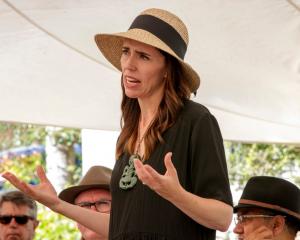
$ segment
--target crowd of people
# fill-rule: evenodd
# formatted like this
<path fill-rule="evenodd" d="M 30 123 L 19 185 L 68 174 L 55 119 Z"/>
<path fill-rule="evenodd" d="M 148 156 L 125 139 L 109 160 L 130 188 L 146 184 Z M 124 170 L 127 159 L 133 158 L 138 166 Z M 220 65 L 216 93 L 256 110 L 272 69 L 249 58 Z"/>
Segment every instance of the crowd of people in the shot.
<path fill-rule="evenodd" d="M 234 208 L 234 220 L 235 226 L 233 230 L 237 235 L 238 239 L 255 240 L 271 239 L 282 240 L 294 240 L 300 228 L 300 191 L 298 187 L 289 181 L 280 178 L 267 176 L 256 176 L 249 179 L 245 187 L 238 203 Z M 3 193 L 0 197 L 0 240 L 33 240 L 36 229 L 39 223 L 37 219 L 37 205 L 35 201 L 19 190 L 14 190 Z M 77 185 L 64 189 L 58 196 L 62 200 L 89 210 L 107 214 L 110 214 L 111 206 L 110 181 L 112 170 L 102 166 L 92 166 Z M 109 238 L 93 231 L 81 224 L 77 223 L 78 229 L 81 234 L 81 240 L 106 240 Z"/>
<path fill-rule="evenodd" d="M 273 177 L 257 176 L 249 179 L 238 205 L 234 206 L 231 194 L 222 136 L 216 119 L 205 106 L 190 100 L 191 95 L 196 93 L 200 85 L 200 76 L 184 59 L 189 41 L 188 30 L 180 18 L 166 10 L 151 8 L 140 13 L 134 20 L 127 31 L 111 34 L 96 34 L 95 40 L 99 49 L 107 60 L 121 72 L 120 84 L 122 89 L 121 116 L 121 131 L 116 144 L 116 162 L 113 170 L 95 166 L 89 170 L 78 185 L 64 190 L 58 196 L 42 168 L 38 166 L 37 173 L 41 182 L 34 186 L 26 183 L 10 172 L 5 172 L 2 176 L 8 180 L 26 196 L 38 201 L 54 211 L 76 221 L 83 239 L 138 240 L 180 240 L 184 239 L 211 240 L 216 238 L 216 231 L 227 231 L 232 221 L 233 213 L 236 213 L 236 226 L 234 230 L 239 239 L 253 240 L 268 239 L 293 240 L 300 226 L 300 191 L 297 186 L 285 180 Z M 38 224 L 35 213 L 22 202 L 10 208 L 2 208 L 6 204 L 5 193 L 2 198 L 0 214 L 0 228 L 11 232 L 14 226 L 16 234 L 27 231 L 28 238 L 2 238 L 5 239 L 31 239 Z"/>

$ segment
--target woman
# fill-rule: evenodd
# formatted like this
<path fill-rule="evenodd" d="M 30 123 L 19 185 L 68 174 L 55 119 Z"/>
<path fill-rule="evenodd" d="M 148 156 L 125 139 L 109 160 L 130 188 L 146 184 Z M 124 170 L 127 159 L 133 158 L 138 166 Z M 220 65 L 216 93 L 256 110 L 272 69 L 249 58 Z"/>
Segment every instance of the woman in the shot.
<path fill-rule="evenodd" d="M 111 179 L 112 207 L 110 217 L 104 214 L 93 214 L 61 201 L 57 197 L 42 169 L 38 168 L 38 174 L 41 179 L 41 185 L 33 187 L 19 180 L 11 172 L 2 175 L 17 187 L 53 210 L 77 221 L 105 236 L 109 233 L 109 239 L 215 239 L 215 230 L 226 231 L 232 220 L 232 202 L 221 134 L 216 120 L 204 106 L 189 100 L 191 93 L 195 92 L 200 84 L 200 76 L 183 60 L 188 44 L 188 33 L 185 25 L 178 17 L 167 11 L 159 9 L 147 9 L 136 18 L 127 32 L 114 34 L 99 34 L 95 36 L 96 43 L 106 58 L 122 72 L 121 84 L 123 92 L 122 108 L 122 129 L 117 143 L 116 162 Z"/>

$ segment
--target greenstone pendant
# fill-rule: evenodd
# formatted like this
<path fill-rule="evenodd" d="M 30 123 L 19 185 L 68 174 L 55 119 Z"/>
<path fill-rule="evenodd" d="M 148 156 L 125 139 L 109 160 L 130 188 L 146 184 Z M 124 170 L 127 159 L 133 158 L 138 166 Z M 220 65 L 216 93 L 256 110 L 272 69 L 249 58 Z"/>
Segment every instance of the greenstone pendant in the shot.
<path fill-rule="evenodd" d="M 119 182 L 119 187 L 124 190 L 127 190 L 133 188 L 137 182 L 137 176 L 135 170 L 134 163 L 134 159 L 138 159 L 141 160 L 141 158 L 138 154 L 134 154 L 130 156 L 129 160 L 128 165 L 125 166 L 124 170 Z"/>

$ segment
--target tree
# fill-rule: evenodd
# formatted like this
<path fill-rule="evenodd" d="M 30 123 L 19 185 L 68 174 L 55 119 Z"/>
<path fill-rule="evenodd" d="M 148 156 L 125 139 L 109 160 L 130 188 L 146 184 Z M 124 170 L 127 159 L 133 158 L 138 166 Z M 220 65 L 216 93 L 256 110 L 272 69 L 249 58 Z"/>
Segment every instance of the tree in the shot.
<path fill-rule="evenodd" d="M 300 165 L 300 150 L 299 146 L 278 144 L 261 144 L 257 143 L 253 144 L 226 142 L 225 145 L 230 179 L 231 185 L 240 190 L 244 187 L 247 181 L 251 176 L 260 175 L 276 176 L 279 177 L 288 178 L 296 184 L 300 185 L 300 179 L 299 175 Z"/>
<path fill-rule="evenodd" d="M 38 152 L 28 155 L 5 155 L 2 151 L 17 147 L 26 146 L 45 146 L 45 141 L 47 136 L 51 136 L 54 145 L 66 155 L 66 170 L 67 168 L 66 182 L 67 186 L 72 185 L 77 182 L 81 175 L 81 169 L 76 161 L 80 160 L 74 151 L 74 146 L 81 143 L 79 129 L 75 129 L 55 128 L 50 131 L 46 127 L 27 124 L 0 123 L 0 171 L 9 170 L 14 172 L 23 179 L 34 184 L 38 181 L 34 173 L 36 166 L 40 164 L 46 166 L 46 160 L 45 152 Z M 300 146 L 276 144 L 251 144 L 231 142 L 225 142 L 225 148 L 229 174 L 231 185 L 234 189 L 241 191 L 250 177 L 256 175 L 267 175 L 287 178 L 300 186 Z M 78 239 L 79 235 L 75 227 L 73 222 L 63 216 L 59 215 L 40 205 L 39 219 L 41 220 L 41 224 L 38 229 L 36 239 L 45 239 L 49 240 L 64 239 Z M 231 235 L 230 233 L 220 235 L 220 239 L 230 239 Z"/>
<path fill-rule="evenodd" d="M 35 174 L 35 170 L 38 165 L 46 166 L 45 140 L 49 133 L 48 129 L 42 126 L 38 126 L 29 124 L 0 123 L 0 171 L 2 172 L 8 170 L 13 172 L 22 179 L 33 184 L 36 184 L 38 180 Z M 78 129 L 55 128 L 55 131 L 51 132 L 53 143 L 57 148 L 65 154 L 67 163 L 66 185 L 74 184 L 80 178 L 81 172 L 81 157 L 74 150 L 74 146 L 81 145 L 80 130 Z M 39 209 L 38 218 L 41 222 L 37 230 L 35 239 L 58 240 L 56 239 L 69 240 L 79 239 L 79 235 L 74 222 L 62 216 L 51 211 L 45 207 L 39 204 Z M 5 183 L 4 188 L 11 188 L 11 184 Z M 79 160 L 79 164 L 75 162 Z"/>

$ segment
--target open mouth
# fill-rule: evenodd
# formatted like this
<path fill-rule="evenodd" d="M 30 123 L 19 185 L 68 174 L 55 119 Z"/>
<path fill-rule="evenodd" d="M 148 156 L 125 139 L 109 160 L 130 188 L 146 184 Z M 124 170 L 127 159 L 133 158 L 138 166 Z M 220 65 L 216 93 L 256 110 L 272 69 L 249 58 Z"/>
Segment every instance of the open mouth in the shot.
<path fill-rule="evenodd" d="M 125 79 L 127 83 L 139 83 L 141 82 L 137 79 L 129 76 L 126 76 Z"/>

